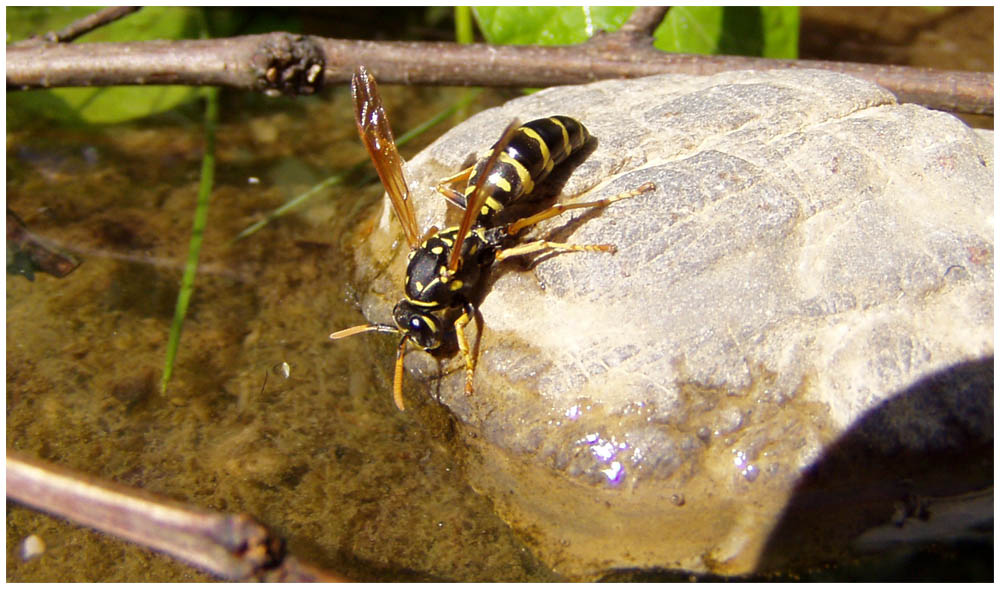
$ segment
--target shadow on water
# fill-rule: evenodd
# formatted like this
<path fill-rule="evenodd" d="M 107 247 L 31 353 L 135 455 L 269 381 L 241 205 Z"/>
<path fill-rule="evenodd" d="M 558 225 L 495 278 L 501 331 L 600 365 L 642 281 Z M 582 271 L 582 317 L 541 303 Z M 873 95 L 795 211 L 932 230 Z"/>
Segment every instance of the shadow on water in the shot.
<path fill-rule="evenodd" d="M 804 476 L 771 535 L 757 568 L 761 572 L 790 570 L 807 560 L 844 562 L 841 558 L 850 554 L 850 542 L 869 527 L 890 523 L 894 511 L 918 498 L 953 496 L 993 485 L 993 356 L 982 359 L 955 365 L 923 379 L 873 409 L 845 433 Z M 965 566 L 966 549 L 953 554 L 938 571 L 924 566 L 915 569 L 871 568 L 871 576 L 886 580 L 923 580 L 969 579 L 967 575 L 983 567 Z M 972 549 L 967 556 L 975 562 L 983 555 Z"/>
<path fill-rule="evenodd" d="M 977 360 L 955 365 L 923 379 L 869 411 L 834 443 L 803 477 L 770 536 L 754 574 L 743 577 L 727 577 L 673 570 L 619 570 L 605 577 L 603 581 L 753 581 L 776 580 L 841 581 L 988 581 L 993 579 L 992 513 L 977 512 L 966 530 L 950 529 L 934 542 L 905 540 L 876 553 L 860 554 L 851 545 L 867 529 L 899 522 L 906 516 L 934 522 L 934 498 L 951 497 L 977 490 L 989 489 L 993 483 L 993 356 Z"/>

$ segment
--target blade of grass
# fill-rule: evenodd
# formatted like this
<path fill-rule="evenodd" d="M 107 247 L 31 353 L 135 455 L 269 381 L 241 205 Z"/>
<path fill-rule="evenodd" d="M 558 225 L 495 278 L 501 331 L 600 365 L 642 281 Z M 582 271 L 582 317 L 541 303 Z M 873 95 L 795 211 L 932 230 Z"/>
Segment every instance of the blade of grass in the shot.
<path fill-rule="evenodd" d="M 173 370 L 184 320 L 192 294 L 204 232 L 207 221 L 209 202 L 214 182 L 215 160 L 214 154 L 216 125 L 218 117 L 218 88 L 210 87 L 205 90 L 206 99 L 205 122 L 205 151 L 203 155 L 199 190 L 187 260 L 175 308 L 175 312 L 170 331 L 163 374 L 161 381 L 161 391 L 165 392 Z"/>
<path fill-rule="evenodd" d="M 304 192 L 299 194 L 268 213 L 264 218 L 254 223 L 243 230 L 230 241 L 230 245 L 255 233 L 274 220 L 282 216 L 324 189 L 340 184 L 348 177 L 369 165 L 367 158 L 355 164 L 345 171 L 328 177 Z M 405 133 L 396 139 L 397 147 L 401 147 L 410 141 L 451 116 L 468 105 L 481 93 L 482 89 L 476 89 L 465 93 L 457 102 Z M 374 174 L 365 175 L 366 181 L 375 178 Z"/>
<path fill-rule="evenodd" d="M 263 218 L 244 229 L 230 241 L 230 245 L 255 233 L 271 222 L 279 218 L 317 193 L 327 188 L 340 184 L 345 178 L 363 167 L 365 162 L 359 162 L 344 172 L 328 177 L 304 192 L 297 195 L 271 211 Z"/>
<path fill-rule="evenodd" d="M 474 100 L 482 91 L 480 88 L 464 95 L 460 99 L 450 106 L 412 129 L 402 134 L 397 140 L 397 146 L 402 146 L 451 116 L 455 111 L 466 106 Z"/>
<path fill-rule="evenodd" d="M 470 6 L 455 6 L 454 14 L 456 37 L 456 41 L 461 44 L 470 44 L 474 41 L 473 36 L 472 15 Z"/>
<path fill-rule="evenodd" d="M 460 44 L 470 44 L 474 42 L 474 34 L 472 10 L 470 6 L 455 6 L 454 13 L 456 42 Z M 463 107 L 455 111 L 455 125 L 469 117 L 468 116 L 467 109 Z M 470 89 L 465 92 L 480 91 L 482 89 Z"/>

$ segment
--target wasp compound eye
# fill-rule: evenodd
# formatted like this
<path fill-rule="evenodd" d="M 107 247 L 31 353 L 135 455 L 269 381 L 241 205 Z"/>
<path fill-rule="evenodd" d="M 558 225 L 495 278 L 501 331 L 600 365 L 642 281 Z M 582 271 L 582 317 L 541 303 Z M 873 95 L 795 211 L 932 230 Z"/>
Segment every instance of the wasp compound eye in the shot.
<path fill-rule="evenodd" d="M 393 313 L 395 322 L 403 332 L 409 336 L 418 346 L 428 351 L 432 351 L 440 347 L 442 343 L 442 332 L 440 320 L 429 310 L 420 308 L 409 301 L 404 299 L 397 304 Z"/>

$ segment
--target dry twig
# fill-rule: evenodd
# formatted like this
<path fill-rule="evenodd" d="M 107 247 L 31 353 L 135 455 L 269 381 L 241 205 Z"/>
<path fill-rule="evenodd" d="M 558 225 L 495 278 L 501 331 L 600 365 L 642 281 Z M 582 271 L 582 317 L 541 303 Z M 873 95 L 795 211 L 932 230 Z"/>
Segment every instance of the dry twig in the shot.
<path fill-rule="evenodd" d="M 139 7 L 108 7 L 75 21 L 58 32 L 51 31 L 40 37 L 36 36 L 25 40 L 17 44 L 23 46 L 36 45 L 42 43 L 64 43 L 69 42 L 95 29 L 115 21 L 139 10 Z"/>
<path fill-rule="evenodd" d="M 276 94 L 312 94 L 324 84 L 347 83 L 356 65 L 363 63 L 385 84 L 467 85 L 521 87 L 578 84 L 602 79 L 638 77 L 666 73 L 706 75 L 728 70 L 812 68 L 843 72 L 874 82 L 894 92 L 900 100 L 948 111 L 982 114 L 993 114 L 993 73 L 987 72 L 938 71 L 924 68 L 803 60 L 782 60 L 733 56 L 706 56 L 664 53 L 653 48 L 650 33 L 665 9 L 652 7 L 636 11 L 624 28 L 615 33 L 599 35 L 581 45 L 556 47 L 473 45 L 433 42 L 384 42 L 332 39 L 279 32 L 214 40 L 156 41 L 129 43 L 55 44 L 7 47 L 7 89 L 32 89 L 65 86 L 143 85 L 158 84 L 215 85 Z"/>

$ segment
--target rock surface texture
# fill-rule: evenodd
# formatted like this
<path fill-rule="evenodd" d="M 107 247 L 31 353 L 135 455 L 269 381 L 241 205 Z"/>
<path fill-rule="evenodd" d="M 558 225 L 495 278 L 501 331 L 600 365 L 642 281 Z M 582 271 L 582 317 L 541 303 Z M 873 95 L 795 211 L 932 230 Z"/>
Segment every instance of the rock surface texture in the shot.
<path fill-rule="evenodd" d="M 456 215 L 432 187 L 495 142 L 507 122 L 564 113 L 582 121 L 596 139 L 588 152 L 570 160 L 549 188 L 563 199 L 596 200 L 652 181 L 657 190 L 592 213 L 576 211 L 540 224 L 524 237 L 618 246 L 617 254 L 568 253 L 497 265 L 479 306 L 483 322 L 474 395 L 464 395 L 461 357 L 434 358 L 416 350 L 408 354 L 408 392 L 440 400 L 454 413 L 467 450 L 470 481 L 548 564 L 570 578 L 594 578 L 608 570 L 639 567 L 733 574 L 780 570 L 837 558 L 863 529 L 888 522 L 897 502 L 922 493 L 945 495 L 992 484 L 993 387 L 993 136 L 981 136 L 948 114 L 897 103 L 888 91 L 852 77 L 817 71 L 731 72 L 710 77 L 662 76 L 546 90 L 472 117 L 409 162 L 406 169 L 421 226 L 456 224 Z M 401 292 L 407 250 L 387 205 L 358 253 L 360 281 L 367 286 L 362 309 L 370 319 L 387 323 Z"/>

